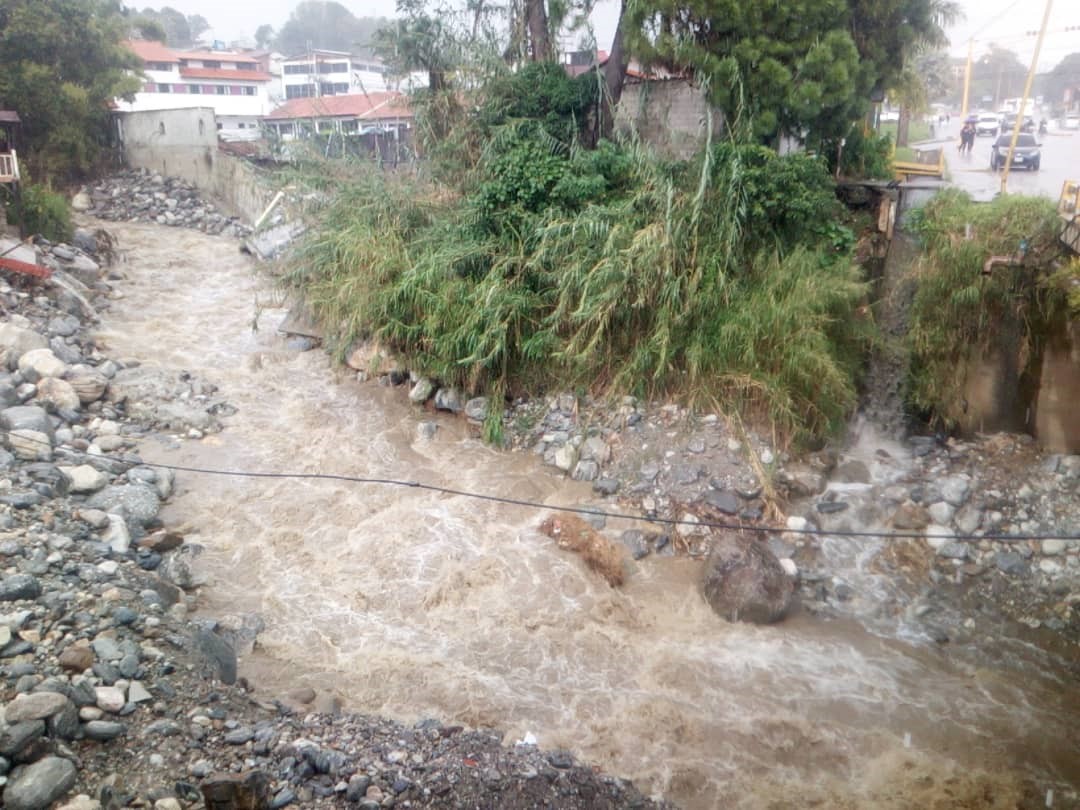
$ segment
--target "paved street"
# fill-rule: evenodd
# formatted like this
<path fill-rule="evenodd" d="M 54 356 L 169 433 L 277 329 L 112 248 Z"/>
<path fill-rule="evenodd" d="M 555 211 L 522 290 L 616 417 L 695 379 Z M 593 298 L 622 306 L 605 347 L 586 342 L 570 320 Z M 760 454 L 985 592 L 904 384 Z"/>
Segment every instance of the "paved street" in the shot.
<path fill-rule="evenodd" d="M 1057 199 L 1065 179 L 1080 179 L 1080 130 L 1065 131 L 1052 128 L 1045 136 L 1035 135 L 1042 145 L 1041 168 L 1036 172 L 1015 168 L 1009 173 L 1008 192 L 1031 195 L 1042 195 Z M 949 138 L 941 143 L 945 148 L 946 162 L 951 182 L 969 192 L 976 200 L 989 201 L 1000 191 L 1001 172 L 989 169 L 990 153 L 994 138 L 987 136 L 978 137 L 971 153 L 962 155 L 958 152 L 960 121 L 955 117 L 945 131 Z"/>

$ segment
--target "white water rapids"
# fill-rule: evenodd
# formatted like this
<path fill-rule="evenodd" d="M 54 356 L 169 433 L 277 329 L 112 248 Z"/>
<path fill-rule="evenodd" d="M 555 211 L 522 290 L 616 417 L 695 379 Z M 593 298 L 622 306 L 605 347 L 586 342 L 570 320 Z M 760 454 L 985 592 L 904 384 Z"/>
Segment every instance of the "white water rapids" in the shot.
<path fill-rule="evenodd" d="M 426 717 L 505 730 L 508 743 L 531 731 L 545 748 L 567 747 L 583 759 L 689 808 L 768 807 L 893 808 L 1041 806 L 1047 787 L 1056 789 L 1055 807 L 1065 807 L 1080 787 L 1080 693 L 1075 679 L 1023 659 L 973 662 L 944 648 L 868 632 L 857 619 L 827 622 L 803 614 L 772 628 L 730 624 L 714 615 L 696 591 L 698 563 L 653 557 L 636 564 L 626 587 L 614 591 L 534 529 L 543 516 L 534 511 L 408 489 L 335 482 L 230 478 L 181 473 L 165 519 L 190 526 L 189 540 L 206 545 L 211 581 L 201 594 L 210 615 L 255 611 L 267 622 L 256 652 L 240 670 L 268 693 L 303 684 L 336 691 L 350 709 L 414 720 Z M 338 375 L 323 352 L 292 353 L 275 333 L 276 313 L 263 316 L 260 331 L 252 332 L 255 294 L 267 290 L 233 240 L 154 226 L 108 224 L 127 256 L 120 298 L 104 316 L 99 335 L 111 356 L 194 373 L 216 385 L 237 411 L 220 434 L 179 445 L 146 439 L 139 450 L 150 461 L 207 467 L 407 479 L 548 503 L 579 504 L 592 499 L 587 487 L 556 476 L 531 455 L 496 452 L 466 435 L 459 420 L 419 415 L 399 392 Z M 836 545 L 828 554 L 852 582 L 860 576 L 856 558 Z M 436 418 L 440 428 L 434 440 L 417 438 L 420 418 Z"/>

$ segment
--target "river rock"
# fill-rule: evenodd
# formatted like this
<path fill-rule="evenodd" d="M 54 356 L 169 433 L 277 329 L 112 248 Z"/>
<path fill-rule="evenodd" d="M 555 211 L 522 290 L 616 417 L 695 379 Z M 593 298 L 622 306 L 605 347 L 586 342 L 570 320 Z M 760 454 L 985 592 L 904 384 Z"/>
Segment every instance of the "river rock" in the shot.
<path fill-rule="evenodd" d="M 4 409 L 0 414 L 0 428 L 10 431 L 27 430 L 45 434 L 51 439 L 53 435 L 52 423 L 47 412 L 42 407 L 34 405 L 21 405 Z"/>
<path fill-rule="evenodd" d="M 67 475 L 71 482 L 68 490 L 75 494 L 96 492 L 108 484 L 109 478 L 103 473 L 89 465 L 80 465 L 75 467 L 60 467 L 59 469 Z"/>
<path fill-rule="evenodd" d="M 53 456 L 50 436 L 43 432 L 22 429 L 10 431 L 7 437 L 10 448 L 19 459 L 30 461 L 51 461 Z"/>
<path fill-rule="evenodd" d="M 197 545 L 188 545 L 180 548 L 165 558 L 159 570 L 160 576 L 165 580 L 185 590 L 191 590 L 205 584 L 207 580 L 205 574 L 196 567 L 194 560 L 201 552 L 201 547 Z"/>
<path fill-rule="evenodd" d="M 462 392 L 456 388 L 440 388 L 436 393 L 434 402 L 436 409 L 447 411 L 457 414 L 463 411 L 465 401 Z"/>
<path fill-rule="evenodd" d="M 0 579 L 0 602 L 35 599 L 41 595 L 42 587 L 36 578 L 29 574 L 14 574 Z"/>
<path fill-rule="evenodd" d="M 568 472 L 575 467 L 578 455 L 578 450 L 572 444 L 566 444 L 556 449 L 553 460 L 554 466 L 561 470 Z"/>
<path fill-rule="evenodd" d="M 235 774 L 214 773 L 207 777 L 200 786 L 206 806 L 210 808 L 248 808 L 252 810 L 265 810 L 270 807 L 270 777 L 266 772 L 256 770 Z"/>
<path fill-rule="evenodd" d="M 756 623 L 771 623 L 783 618 L 789 608 L 794 590 L 794 580 L 786 574 L 781 564 L 764 543 L 730 532 L 713 534 L 712 547 L 706 563 L 702 581 L 703 594 L 714 611 L 729 621 L 744 621 Z"/>
<path fill-rule="evenodd" d="M 923 529 L 931 523 L 931 518 L 927 510 L 923 507 L 908 500 L 899 506 L 893 514 L 892 521 L 894 528 L 904 531 L 918 531 Z"/>
<path fill-rule="evenodd" d="M 237 675 L 237 662 L 236 653 L 228 642 L 213 631 L 206 628 L 197 628 L 192 638 L 195 647 L 213 668 L 217 676 L 223 683 L 230 684 L 235 683 Z"/>
<path fill-rule="evenodd" d="M 0 728 L 0 755 L 10 758 L 26 748 L 30 743 L 44 735 L 46 727 L 45 722 L 39 719 L 17 723 Z"/>
<path fill-rule="evenodd" d="M 939 487 L 942 498 L 945 502 L 955 507 L 960 507 L 966 502 L 970 489 L 970 481 L 966 476 L 958 475 L 945 477 L 940 483 Z"/>
<path fill-rule="evenodd" d="M 94 655 L 91 649 L 85 646 L 73 645 L 63 650 L 58 659 L 58 662 L 63 669 L 75 673 L 80 673 L 90 668 L 94 662 Z"/>
<path fill-rule="evenodd" d="M 70 384 L 63 379 L 55 378 L 43 378 L 38 382 L 36 390 L 36 400 L 46 405 L 51 406 L 52 410 L 63 412 L 77 412 L 81 406 L 81 400 Z"/>
<path fill-rule="evenodd" d="M 946 525 L 950 523 L 956 511 L 955 507 L 943 501 L 938 501 L 927 507 L 927 511 L 935 524 Z"/>
<path fill-rule="evenodd" d="M 76 766 L 70 761 L 61 757 L 49 756 L 24 767 L 16 772 L 4 791 L 4 805 L 7 810 L 42 810 L 64 795 L 74 786 L 76 779 Z"/>
<path fill-rule="evenodd" d="M 155 489 L 143 484 L 126 484 L 109 486 L 90 498 L 86 504 L 88 508 L 100 509 L 109 513 L 120 513 L 121 509 L 129 524 L 135 526 L 144 526 L 157 516 L 160 506 L 159 498 Z"/>
<path fill-rule="evenodd" d="M 598 436 L 590 436 L 584 442 L 581 447 L 580 455 L 582 459 L 595 461 L 600 465 L 606 464 L 610 460 L 611 454 L 611 449 L 607 442 L 602 438 Z"/>
<path fill-rule="evenodd" d="M 952 530 L 947 527 L 935 524 L 930 524 L 924 530 L 924 534 L 927 544 L 936 551 L 941 549 L 953 540 L 955 536 Z"/>
<path fill-rule="evenodd" d="M 97 707 L 106 712 L 113 713 L 118 713 L 124 706 L 126 702 L 124 692 L 120 688 L 113 686 L 100 686 L 95 688 L 95 697 Z"/>
<path fill-rule="evenodd" d="M 131 538 L 127 523 L 122 516 L 109 513 L 108 518 L 108 526 L 102 533 L 102 541 L 108 545 L 112 551 L 121 554 L 127 552 L 131 544 Z"/>
<path fill-rule="evenodd" d="M 489 402 L 487 397 L 482 396 L 469 399 L 465 404 L 464 411 L 467 418 L 475 422 L 483 422 L 487 419 L 489 408 Z"/>
<path fill-rule="evenodd" d="M 88 366 L 75 366 L 68 373 L 66 380 L 77 396 L 82 404 L 89 404 L 98 400 L 102 397 L 107 389 L 108 381 L 106 377 L 98 371 Z"/>
<path fill-rule="evenodd" d="M 787 466 L 781 473 L 781 480 L 788 485 L 791 495 L 798 497 L 813 497 L 824 491 L 827 481 L 826 476 L 819 471 L 806 464 L 794 463 Z"/>
<path fill-rule="evenodd" d="M 46 719 L 64 709 L 70 703 L 66 696 L 52 692 L 38 692 L 38 693 L 18 695 L 5 709 L 4 718 L 9 725 L 30 720 Z"/>
<path fill-rule="evenodd" d="M 429 400 L 435 391 L 435 385 L 433 381 L 426 377 L 420 377 L 413 386 L 408 395 L 411 402 L 415 404 L 423 404 Z"/>
<path fill-rule="evenodd" d="M 73 196 L 71 203 L 71 208 L 75 211 L 80 212 L 87 212 L 92 206 L 92 201 L 90 195 L 84 191 L 80 191 Z M 86 229 L 76 229 L 83 232 Z"/>
<path fill-rule="evenodd" d="M 117 721 L 97 720 L 86 722 L 83 726 L 83 732 L 88 739 L 100 742 L 106 742 L 117 738 L 125 734 L 127 729 L 123 723 Z"/>
<path fill-rule="evenodd" d="M 24 354 L 30 351 L 47 348 L 48 343 L 45 337 L 31 329 L 21 327 L 9 322 L 5 322 L 0 325 L 0 357 L 3 361 L 3 365 L 11 369 L 16 368 L 19 360 Z"/>
<path fill-rule="evenodd" d="M 36 383 L 43 378 L 54 377 L 62 377 L 68 370 L 67 365 L 57 358 L 49 348 L 42 348 L 28 351 L 19 358 L 17 367 L 25 380 L 32 383 Z"/>

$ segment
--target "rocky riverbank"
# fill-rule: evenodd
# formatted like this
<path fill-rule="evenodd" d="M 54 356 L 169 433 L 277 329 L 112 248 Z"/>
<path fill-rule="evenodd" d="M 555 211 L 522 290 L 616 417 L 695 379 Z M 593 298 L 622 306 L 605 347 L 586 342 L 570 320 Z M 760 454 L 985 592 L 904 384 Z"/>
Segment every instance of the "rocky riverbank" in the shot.
<path fill-rule="evenodd" d="M 144 367 L 134 358 L 112 358 L 87 334 L 99 311 L 121 292 L 92 258 L 73 246 L 40 244 L 39 262 L 79 263 L 82 285 L 76 296 L 68 284 L 13 279 L 0 281 L 0 420 L 5 448 L 0 453 L 0 779 L 5 807 L 30 810 L 58 805 L 79 810 L 130 806 L 234 808 L 302 806 L 572 808 L 656 807 L 629 784 L 580 765 L 567 752 L 542 752 L 533 744 L 503 746 L 500 735 L 427 721 L 408 727 L 384 719 L 345 714 L 333 697 L 300 687 L 274 700 L 255 700 L 249 684 L 237 677 L 237 655 L 250 650 L 262 624 L 253 616 L 195 620 L 201 546 L 185 541 L 183 527 L 163 526 L 157 514 L 175 486 L 172 471 L 143 464 L 137 446 L 152 435 L 177 443 L 220 430 L 221 418 L 233 412 L 211 384 L 180 372 Z"/>
<path fill-rule="evenodd" d="M 649 405 L 629 396 L 610 403 L 566 393 L 511 404 L 503 413 L 502 428 L 508 447 L 534 454 L 572 479 L 587 481 L 605 506 L 592 508 L 641 516 L 645 527 L 612 534 L 636 561 L 653 554 L 707 557 L 718 536 L 695 521 L 749 526 L 798 583 L 802 606 L 815 613 L 852 613 L 860 594 L 831 568 L 819 531 L 881 533 L 861 540 L 872 550 L 867 570 L 891 580 L 896 594 L 888 605 L 872 605 L 874 613 L 903 617 L 915 611 L 926 634 L 939 642 L 970 635 L 970 618 L 959 606 L 977 599 L 979 612 L 1061 635 L 1080 667 L 1080 456 L 1043 453 L 1028 435 L 994 434 L 965 440 L 915 435 L 901 442 L 878 436 L 855 451 L 859 437 L 849 437 L 848 445 L 795 458 L 717 414 L 697 414 L 676 405 Z M 480 433 L 491 403 L 408 372 L 403 364 L 377 347 L 360 346 L 346 360 L 361 377 L 404 387 L 414 405 L 460 415 Z M 942 626 L 940 602 L 956 608 L 955 627 Z M 605 531 L 604 518 L 593 516 L 593 527 Z"/>
<path fill-rule="evenodd" d="M 178 178 L 168 177 L 141 168 L 119 172 L 83 189 L 73 200 L 72 205 L 75 210 L 107 221 L 142 222 L 153 222 L 164 226 L 193 228 L 209 234 L 224 234 L 240 238 L 250 235 L 252 231 L 238 217 L 230 216 L 215 204 L 202 198 L 196 188 Z"/>

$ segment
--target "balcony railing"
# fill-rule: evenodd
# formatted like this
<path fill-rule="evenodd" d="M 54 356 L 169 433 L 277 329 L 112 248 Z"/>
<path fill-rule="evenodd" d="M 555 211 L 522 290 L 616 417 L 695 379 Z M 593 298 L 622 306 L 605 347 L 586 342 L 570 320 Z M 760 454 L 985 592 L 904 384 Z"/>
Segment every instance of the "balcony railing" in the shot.
<path fill-rule="evenodd" d="M 11 183 L 19 181 L 19 170 L 16 152 L 13 150 L 8 153 L 0 153 L 0 183 Z"/>

